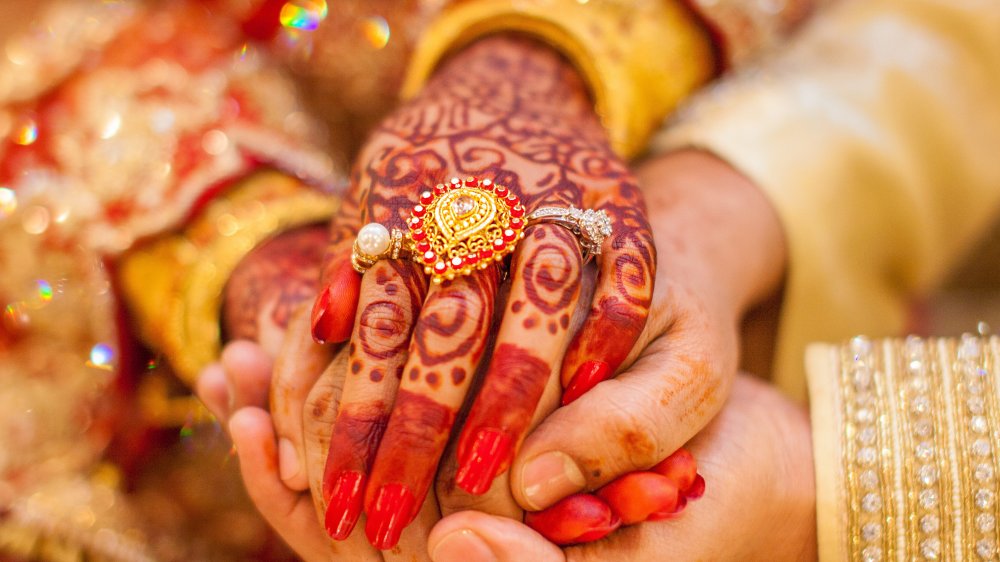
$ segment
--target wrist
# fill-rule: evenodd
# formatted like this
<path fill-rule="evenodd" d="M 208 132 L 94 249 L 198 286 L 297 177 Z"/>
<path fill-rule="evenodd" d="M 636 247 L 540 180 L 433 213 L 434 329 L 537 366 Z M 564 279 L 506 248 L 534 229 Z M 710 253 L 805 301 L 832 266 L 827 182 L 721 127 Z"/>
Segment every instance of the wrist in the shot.
<path fill-rule="evenodd" d="M 645 163 L 636 171 L 648 205 L 660 262 L 658 270 L 674 278 L 684 278 L 693 290 L 709 296 L 737 319 L 756 303 L 772 295 L 780 287 L 786 266 L 787 252 L 783 229 L 775 211 L 762 192 L 747 178 L 717 157 L 700 151 L 686 150 L 668 154 Z"/>
<path fill-rule="evenodd" d="M 501 34 L 484 38 L 470 45 L 445 62 L 417 100 L 432 102 L 437 99 L 457 98 L 468 100 L 470 109 L 476 113 L 504 115 L 508 121 L 523 117 L 523 122 L 508 123 L 510 127 L 529 134 L 536 128 L 573 127 L 586 136 L 607 142 L 607 137 L 601 125 L 586 85 L 575 67 L 552 47 L 530 37 L 514 34 Z M 474 74 L 476 82 L 470 85 L 470 68 L 490 69 Z"/>

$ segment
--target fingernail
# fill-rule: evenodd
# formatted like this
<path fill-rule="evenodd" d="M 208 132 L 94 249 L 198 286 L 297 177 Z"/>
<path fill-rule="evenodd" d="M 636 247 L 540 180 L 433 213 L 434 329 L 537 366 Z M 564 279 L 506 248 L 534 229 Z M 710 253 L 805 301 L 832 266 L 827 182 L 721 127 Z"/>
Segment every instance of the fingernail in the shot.
<path fill-rule="evenodd" d="M 677 504 L 674 510 L 669 513 L 660 512 L 650 515 L 647 519 L 647 521 L 658 521 L 677 518 L 686 507 L 688 500 L 684 495 L 678 495 Z"/>
<path fill-rule="evenodd" d="M 524 498 L 531 509 L 537 511 L 548 507 L 560 499 L 581 490 L 586 482 L 584 476 L 574 461 L 567 455 L 558 451 L 551 451 L 540 455 L 525 464 L 521 473 Z"/>
<path fill-rule="evenodd" d="M 373 506 L 369 512 L 366 527 L 366 534 L 371 544 L 378 549 L 383 550 L 391 549 L 397 544 L 403 530 L 410 521 L 415 499 L 411 491 L 405 485 L 393 483 L 382 486 L 376 494 Z"/>
<path fill-rule="evenodd" d="M 431 555 L 433 562 L 496 562 L 496 557 L 485 542 L 471 530 L 462 529 L 450 533 L 443 538 L 434 549 Z"/>
<path fill-rule="evenodd" d="M 351 533 L 362 511 L 362 503 L 365 480 L 365 475 L 357 471 L 343 471 L 332 488 L 330 500 L 325 519 L 325 526 L 328 533 L 334 540 L 345 540 Z"/>
<path fill-rule="evenodd" d="M 464 490 L 472 494 L 479 495 L 483 494 L 488 490 L 502 463 L 509 457 L 512 447 L 512 440 L 507 433 L 494 429 L 484 429 L 479 431 L 469 452 L 461 464 L 456 476 L 456 484 Z"/>
<path fill-rule="evenodd" d="M 297 452 L 291 441 L 286 438 L 280 438 L 278 445 L 279 467 L 279 476 L 283 481 L 287 481 L 298 475 L 300 468 Z"/>
<path fill-rule="evenodd" d="M 611 374 L 610 365 L 602 361 L 597 361 L 591 360 L 583 363 L 577 370 L 563 394 L 562 399 L 562 405 L 566 405 L 574 401 L 599 383 L 607 379 Z"/>
<path fill-rule="evenodd" d="M 333 328 L 333 319 L 329 310 L 329 306 L 331 299 L 331 291 L 329 285 L 320 294 L 314 304 L 311 315 L 312 337 L 318 343 L 323 344 L 330 340 L 331 332 Z"/>
<path fill-rule="evenodd" d="M 704 495 L 706 486 L 705 480 L 701 474 L 697 474 L 693 483 L 687 489 L 683 491 L 683 494 L 687 499 L 694 500 L 700 499 Z"/>

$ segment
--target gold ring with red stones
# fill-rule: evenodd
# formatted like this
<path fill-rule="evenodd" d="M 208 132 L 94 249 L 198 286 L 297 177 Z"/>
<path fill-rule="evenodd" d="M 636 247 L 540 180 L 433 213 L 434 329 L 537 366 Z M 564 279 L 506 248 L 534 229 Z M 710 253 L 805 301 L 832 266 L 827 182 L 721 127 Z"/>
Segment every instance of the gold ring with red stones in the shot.
<path fill-rule="evenodd" d="M 463 181 L 455 178 L 421 194 L 408 219 L 406 233 L 399 229 L 390 230 L 378 223 L 370 223 L 361 229 L 353 247 L 352 264 L 362 274 L 380 259 L 397 259 L 405 256 L 423 265 L 426 273 L 432 276 L 433 282 L 438 283 L 485 268 L 513 252 L 529 224 L 549 222 L 569 228 L 579 238 L 585 255 L 600 254 L 600 246 L 611 231 L 610 220 L 603 211 L 582 210 L 573 208 L 545 207 L 528 216 L 520 198 L 503 186 L 494 184 L 491 180 L 469 177 Z"/>

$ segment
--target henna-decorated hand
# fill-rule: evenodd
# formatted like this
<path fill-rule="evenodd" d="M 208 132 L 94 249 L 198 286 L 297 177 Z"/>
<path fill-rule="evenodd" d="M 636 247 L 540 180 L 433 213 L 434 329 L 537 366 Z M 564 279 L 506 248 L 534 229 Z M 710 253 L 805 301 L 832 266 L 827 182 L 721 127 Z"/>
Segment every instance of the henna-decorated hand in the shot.
<path fill-rule="evenodd" d="M 201 399 L 220 420 L 225 420 L 241 404 L 256 404 L 254 397 L 266 393 L 270 378 L 270 359 L 276 356 L 284 338 L 292 310 L 316 295 L 320 262 L 326 239 L 325 229 L 319 226 L 294 229 L 265 242 L 245 256 L 234 271 L 225 287 L 222 320 L 223 331 L 232 343 L 227 346 L 220 361 L 205 368 L 199 377 L 197 391 Z M 254 376 L 262 372 L 268 373 L 266 377 Z M 260 365 L 261 353 L 266 364 Z M 227 370 L 222 367 L 227 364 L 233 368 Z M 259 347 L 249 344 L 256 341 Z"/>
<path fill-rule="evenodd" d="M 316 294 L 320 261 L 328 234 L 324 227 L 305 227 L 284 233 L 266 242 L 245 257 L 234 272 L 226 287 L 223 326 L 228 337 L 235 338 L 225 346 L 219 362 L 207 366 L 200 375 L 196 389 L 199 397 L 231 436 L 238 455 L 244 483 L 250 497 L 260 512 L 281 537 L 307 561 L 324 561 L 332 559 L 381 562 L 382 556 L 363 539 L 333 545 L 319 523 L 311 495 L 285 484 L 289 454 L 279 457 L 279 451 L 290 448 L 288 444 L 276 440 L 276 434 L 301 434 L 301 404 L 305 397 L 295 394 L 296 389 L 286 386 L 282 412 L 268 412 L 272 373 L 290 368 L 287 362 L 276 361 L 281 350 L 293 346 L 298 359 L 294 367 L 305 377 L 315 378 L 330 360 L 329 351 L 312 343 L 309 335 L 308 306 Z"/>
<path fill-rule="evenodd" d="M 263 243 L 244 257 L 232 274 L 225 288 L 222 323 L 227 340 L 246 340 L 258 342 L 271 357 L 276 356 L 285 334 L 292 311 L 300 304 L 316 296 L 320 263 L 327 234 L 322 226 L 310 226 L 291 230 Z"/>
<path fill-rule="evenodd" d="M 432 532 L 428 543 L 434 562 L 513 562 L 530 559 L 534 562 L 605 562 L 625 560 L 641 562 L 665 559 L 682 560 L 743 561 L 747 560 L 798 561 L 816 560 L 815 494 L 809 422 L 807 414 L 770 387 L 746 375 L 735 379 L 730 398 L 720 413 L 687 445 L 699 460 L 699 467 L 711 484 L 702 504 L 670 522 L 649 522 L 621 529 L 606 540 L 560 550 L 527 526 L 511 519 L 468 510 L 441 519 Z"/>
<path fill-rule="evenodd" d="M 381 550 L 394 546 L 403 528 L 415 517 L 432 482 L 453 425 L 488 343 L 500 277 L 495 267 L 428 289 L 426 277 L 414 264 L 380 260 L 361 279 L 350 269 L 350 250 L 360 219 L 400 229 L 422 190 L 452 175 L 488 178 L 518 195 L 530 211 L 544 204 L 604 209 L 612 218 L 614 233 L 604 246 L 592 301 L 582 305 L 588 312 L 574 336 L 570 323 L 581 299 L 582 258 L 577 239 L 568 231 L 554 224 L 531 227 L 512 258 L 510 289 L 495 337 L 495 349 L 458 443 L 458 486 L 477 495 L 486 492 L 497 475 L 506 471 L 532 419 L 547 383 L 568 385 L 567 395 L 611 375 L 625 361 L 645 323 L 653 287 L 655 256 L 643 201 L 627 166 L 613 154 L 580 78 L 567 62 L 545 47 L 522 38 L 492 37 L 476 43 L 446 63 L 421 94 L 381 125 L 362 151 L 352 182 L 351 200 L 337 219 L 324 270 L 324 286 L 313 312 L 313 335 L 333 343 L 351 338 L 349 368 L 331 442 L 323 493 L 329 504 L 326 529 L 338 540 L 349 536 L 364 507 L 368 538 Z"/>

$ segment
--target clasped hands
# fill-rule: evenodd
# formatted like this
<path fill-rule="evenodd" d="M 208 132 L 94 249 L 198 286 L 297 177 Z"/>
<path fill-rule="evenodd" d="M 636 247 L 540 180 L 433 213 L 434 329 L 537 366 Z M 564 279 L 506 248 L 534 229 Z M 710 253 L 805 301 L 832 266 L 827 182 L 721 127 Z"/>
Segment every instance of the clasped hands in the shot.
<path fill-rule="evenodd" d="M 494 37 L 474 44 L 445 64 L 420 96 L 402 107 L 376 130 L 361 154 L 322 263 L 313 314 L 300 305 L 279 345 L 231 344 L 219 365 L 205 371 L 198 392 L 231 430 L 248 490 L 263 515 L 305 559 L 390 559 L 401 555 L 446 560 L 654 559 L 668 547 L 675 557 L 799 559 L 814 542 L 811 460 L 806 416 L 764 385 L 736 375 L 739 320 L 746 309 L 778 287 L 784 266 L 783 239 L 773 211 L 748 181 L 719 160 L 698 152 L 681 152 L 646 163 L 635 177 L 610 149 L 579 76 L 556 53 L 524 39 Z M 558 225 L 535 225 L 514 253 L 506 282 L 495 267 L 433 287 L 415 264 L 380 260 L 361 278 L 350 266 L 350 248 L 362 220 L 401 226 L 418 187 L 458 171 L 488 177 L 512 190 L 531 208 L 550 204 L 604 209 L 612 218 L 614 229 L 595 272 L 584 268 L 576 239 Z M 661 518 L 698 491 L 689 457 L 679 454 L 660 464 L 683 446 L 693 453 L 711 491 L 702 506 L 664 521 L 622 528 L 608 540 L 562 550 L 522 523 L 522 509 L 545 510 L 534 526 L 559 542 L 580 542 L 605 535 L 621 524 Z M 314 232 L 289 235 L 271 245 L 316 245 Z M 345 343 L 342 349 L 314 344 L 310 338 Z M 240 271 L 230 283 L 231 298 L 238 299 Z M 577 493 L 597 490 L 603 501 L 595 501 Z M 715 539 L 724 530 L 733 540 Z"/>

